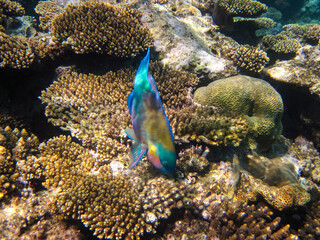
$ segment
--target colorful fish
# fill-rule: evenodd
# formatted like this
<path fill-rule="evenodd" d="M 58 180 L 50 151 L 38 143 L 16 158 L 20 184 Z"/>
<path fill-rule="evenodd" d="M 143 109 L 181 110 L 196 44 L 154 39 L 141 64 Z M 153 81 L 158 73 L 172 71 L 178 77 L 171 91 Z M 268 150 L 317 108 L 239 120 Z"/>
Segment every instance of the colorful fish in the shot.
<path fill-rule="evenodd" d="M 126 129 L 127 136 L 134 141 L 131 148 L 133 159 L 132 163 L 129 168 L 134 168 L 146 153 L 149 160 L 157 169 L 166 174 L 171 174 L 175 171 L 176 163 L 176 155 L 172 131 L 167 117 L 164 111 L 163 106 L 154 79 L 148 72 L 150 56 L 150 51 L 149 48 L 147 54 L 141 62 L 135 77 L 134 89 L 129 96 L 127 102 L 131 117 L 133 129 Z"/>

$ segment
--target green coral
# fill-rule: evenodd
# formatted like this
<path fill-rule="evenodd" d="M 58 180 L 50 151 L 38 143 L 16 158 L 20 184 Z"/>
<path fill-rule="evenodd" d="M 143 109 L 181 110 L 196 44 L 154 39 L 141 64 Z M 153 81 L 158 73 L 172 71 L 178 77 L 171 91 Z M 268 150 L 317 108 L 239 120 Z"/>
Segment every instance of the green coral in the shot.
<path fill-rule="evenodd" d="M 221 112 L 236 113 L 242 116 L 247 121 L 249 132 L 248 137 L 252 148 L 256 148 L 259 150 L 263 150 L 268 149 L 276 138 L 281 134 L 282 128 L 281 119 L 283 111 L 283 105 L 281 97 L 277 91 L 273 87 L 263 80 L 242 75 L 232 77 L 218 80 L 213 82 L 206 87 L 202 87 L 196 90 L 194 97 L 195 101 L 203 105 L 216 106 Z"/>

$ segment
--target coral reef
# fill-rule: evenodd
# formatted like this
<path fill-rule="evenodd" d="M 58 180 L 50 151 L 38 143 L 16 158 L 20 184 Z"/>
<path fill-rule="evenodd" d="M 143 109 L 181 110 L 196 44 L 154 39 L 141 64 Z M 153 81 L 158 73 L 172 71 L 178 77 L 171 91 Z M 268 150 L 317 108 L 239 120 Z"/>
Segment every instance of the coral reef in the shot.
<path fill-rule="evenodd" d="M 3 26 L 5 19 L 9 16 L 19 16 L 24 15 L 25 11 L 21 4 L 10 0 L 0 0 L 0 32 L 4 30 L 4 26 Z"/>
<path fill-rule="evenodd" d="M 195 101 L 203 105 L 215 106 L 222 112 L 236 113 L 242 115 L 248 125 L 248 131 L 249 143 L 252 147 L 260 150 L 264 150 L 268 149 L 276 138 L 281 134 L 282 128 L 281 119 L 283 111 L 283 105 L 281 97 L 277 91 L 273 87 L 263 80 L 242 75 L 241 75 L 219 80 L 213 82 L 206 87 L 202 87 L 196 90 L 194 97 Z"/>
<path fill-rule="evenodd" d="M 46 188 L 56 191 L 52 198 L 51 211 L 55 213 L 60 214 L 66 218 L 71 217 L 75 219 L 81 219 L 85 226 L 93 230 L 95 235 L 100 238 L 117 239 L 130 239 L 134 238 L 138 239 L 145 232 L 155 232 L 155 228 L 159 223 L 159 219 L 166 218 L 171 214 L 171 208 L 181 206 L 181 200 L 183 196 L 183 185 L 179 186 L 172 181 L 161 177 L 152 179 L 144 182 L 140 179 L 129 180 L 125 174 L 114 176 L 111 170 L 107 165 L 103 166 L 98 169 L 94 169 L 95 156 L 90 151 L 71 141 L 70 137 L 61 136 L 49 140 L 47 143 L 40 146 L 41 157 L 31 159 L 27 164 L 27 171 L 34 172 L 38 171 L 39 174 L 32 174 L 38 177 L 44 176 L 46 180 L 43 184 Z"/>
<path fill-rule="evenodd" d="M 266 5 L 254 0 L 218 0 L 217 3 L 218 6 L 226 10 L 228 14 L 232 15 L 233 16 L 240 16 L 244 17 L 257 16 L 261 14 L 262 13 L 267 11 L 267 7 Z"/>
<path fill-rule="evenodd" d="M 1 58 L 0 67 L 2 68 L 7 67 L 14 68 L 18 69 L 29 68 L 32 63 L 33 63 L 35 55 L 32 51 L 28 46 L 27 42 L 22 38 L 16 37 L 11 37 L 4 33 L 0 32 L 0 60 Z"/>
<path fill-rule="evenodd" d="M 0 127 L 0 201 L 8 198 L 10 194 L 16 189 L 16 184 L 18 179 L 20 175 L 16 165 L 17 161 L 23 160 L 28 156 L 37 152 L 37 149 L 39 142 L 36 136 L 28 134 L 26 130 L 24 129 L 20 131 L 17 129 L 12 130 L 8 125 L 7 127 L 3 128 Z"/>
<path fill-rule="evenodd" d="M 93 52 L 98 53 L 103 53 L 120 57 L 133 57 L 145 50 L 152 45 L 153 40 L 147 28 L 143 28 L 139 20 L 140 14 L 138 10 L 116 7 L 103 2 L 92 2 L 75 5 L 68 5 L 63 12 L 54 18 L 51 24 L 51 31 L 57 42 L 61 42 L 63 46 L 70 46 L 76 53 L 80 54 Z"/>
<path fill-rule="evenodd" d="M 293 55 L 295 55 L 297 52 L 301 47 L 301 45 L 298 40 L 291 38 L 290 38 L 285 35 L 280 33 L 281 34 L 273 35 L 267 35 L 262 38 L 262 41 L 263 45 L 267 52 L 269 52 L 278 56 Z"/>
<path fill-rule="evenodd" d="M 31 193 L 28 197 L 20 198 L 16 197 L 9 203 L 0 207 L 0 238 L 5 239 L 58 239 L 70 239 L 80 239 L 80 235 L 79 230 L 69 226 L 65 223 L 49 214 L 49 201 L 48 203 L 49 196 L 49 192 L 40 192 L 35 195 Z"/>
<path fill-rule="evenodd" d="M 313 46 L 307 45 L 300 49 L 296 58 L 288 61 L 280 61 L 276 63 L 268 68 L 264 69 L 265 72 L 268 77 L 276 81 L 288 83 L 293 85 L 299 88 L 308 88 L 311 95 L 319 99 L 320 95 L 320 91 L 319 66 L 318 62 L 319 54 L 319 45 Z"/>
<path fill-rule="evenodd" d="M 63 12 L 64 8 L 60 5 L 59 5 L 57 1 L 54 1 L 50 0 L 48 1 L 39 1 L 39 2 L 35 9 L 35 12 L 40 15 L 40 23 L 39 27 L 45 31 L 49 31 L 51 24 L 54 18 L 59 14 Z"/>
<path fill-rule="evenodd" d="M 269 61 L 269 59 L 267 55 L 263 50 L 247 45 L 240 45 L 236 50 L 229 53 L 230 57 L 241 70 L 251 72 L 260 72 Z"/>
<path fill-rule="evenodd" d="M 262 17 L 258 17 L 260 18 L 238 18 L 234 19 L 235 27 L 235 28 L 239 27 L 240 28 L 248 28 L 253 31 L 255 31 L 259 29 L 267 29 L 276 27 L 277 23 L 270 18 Z"/>

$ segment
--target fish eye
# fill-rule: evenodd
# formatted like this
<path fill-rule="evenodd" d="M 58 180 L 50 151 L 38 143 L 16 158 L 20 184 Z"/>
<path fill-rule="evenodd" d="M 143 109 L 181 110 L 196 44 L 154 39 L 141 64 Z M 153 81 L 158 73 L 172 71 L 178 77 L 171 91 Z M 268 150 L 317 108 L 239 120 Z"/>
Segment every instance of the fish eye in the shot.
<path fill-rule="evenodd" d="M 163 163 L 164 168 L 165 167 L 167 166 L 167 162 L 165 160 Z"/>

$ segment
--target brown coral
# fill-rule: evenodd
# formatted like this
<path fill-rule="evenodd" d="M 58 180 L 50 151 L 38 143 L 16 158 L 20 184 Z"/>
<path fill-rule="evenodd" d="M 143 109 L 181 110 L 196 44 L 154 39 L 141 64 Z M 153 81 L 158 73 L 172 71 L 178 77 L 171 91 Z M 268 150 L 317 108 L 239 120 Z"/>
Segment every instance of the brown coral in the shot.
<path fill-rule="evenodd" d="M 218 0 L 217 3 L 220 7 L 224 8 L 227 12 L 229 14 L 233 16 L 238 16 L 247 17 L 260 15 L 262 13 L 267 11 L 267 7 L 266 5 L 254 0 Z"/>
<path fill-rule="evenodd" d="M 229 55 L 231 58 L 240 69 L 245 71 L 254 72 L 260 72 L 269 61 L 269 59 L 267 55 L 267 53 L 260 49 L 246 45 L 240 45 L 235 51 L 230 53 Z"/>
<path fill-rule="evenodd" d="M 52 23 L 52 32 L 58 42 L 62 42 L 66 46 L 70 45 L 73 50 L 79 54 L 94 52 L 97 53 L 105 53 L 109 55 L 114 55 L 120 57 L 126 57 L 135 56 L 140 52 L 145 50 L 152 45 L 152 38 L 148 30 L 142 26 L 139 20 L 140 14 L 137 10 L 117 7 L 102 2 L 96 1 L 94 2 L 89 2 L 78 5 L 68 5 L 62 13 L 55 17 Z"/>
<path fill-rule="evenodd" d="M 12 130 L 9 126 L 2 128 L 0 126 L 0 200 L 1 200 L 8 196 L 16 187 L 16 182 L 20 174 L 17 169 L 16 162 L 24 159 L 28 156 L 32 154 L 37 152 L 37 149 L 39 142 L 35 135 L 29 135 L 25 129 L 20 131 L 17 129 Z"/>
<path fill-rule="evenodd" d="M 94 169 L 95 156 L 88 150 L 77 144 L 72 142 L 70 137 L 61 136 L 51 139 L 40 147 L 41 157 L 29 163 L 33 172 L 34 164 L 38 165 L 41 173 L 45 178 L 44 186 L 50 189 L 55 189 L 58 191 L 52 199 L 52 211 L 61 214 L 65 217 L 71 216 L 73 218 L 82 220 L 85 226 L 89 227 L 99 238 L 118 239 L 137 239 L 146 232 L 155 232 L 155 227 L 158 225 L 161 218 L 166 218 L 171 214 L 170 209 L 178 204 L 183 195 L 181 191 L 183 187 L 178 187 L 176 183 L 163 178 L 156 178 L 143 183 L 140 179 L 130 181 L 124 175 L 118 176 L 114 176 L 109 167 L 103 166 L 98 169 Z"/>
<path fill-rule="evenodd" d="M 283 106 L 282 99 L 278 92 L 269 84 L 263 80 L 242 75 L 240 75 L 218 80 L 213 82 L 206 87 L 202 87 L 196 90 L 194 97 L 195 101 L 203 105 L 216 106 L 221 112 L 236 113 L 242 116 L 246 121 L 249 132 L 248 134 L 250 147 L 260 150 L 265 150 L 269 148 L 273 142 L 280 134 L 282 130 L 281 118 L 283 111 Z"/>
<path fill-rule="evenodd" d="M 35 9 L 35 12 L 40 15 L 40 23 L 39 27 L 45 31 L 48 31 L 54 18 L 59 14 L 63 12 L 63 7 L 59 5 L 56 1 L 52 1 L 50 0 L 48 1 L 39 1 L 38 4 Z"/>
<path fill-rule="evenodd" d="M 248 28 L 251 30 L 265 29 L 274 28 L 277 24 L 275 21 L 270 18 L 262 17 L 258 17 L 260 18 L 238 18 L 234 19 L 235 27 Z"/>
<path fill-rule="evenodd" d="M 0 67 L 4 68 L 5 67 L 14 68 L 18 69 L 29 68 L 32 63 L 33 63 L 35 56 L 33 52 L 29 47 L 27 42 L 24 38 L 16 37 L 11 37 L 4 33 L 0 32 L 0 57 L 1 61 L 0 63 Z"/>
<path fill-rule="evenodd" d="M 301 47 L 301 45 L 298 40 L 291 38 L 290 38 L 285 35 L 280 33 L 281 34 L 273 35 L 267 35 L 262 38 L 262 43 L 266 50 L 276 54 L 291 55 L 296 53 Z"/>

